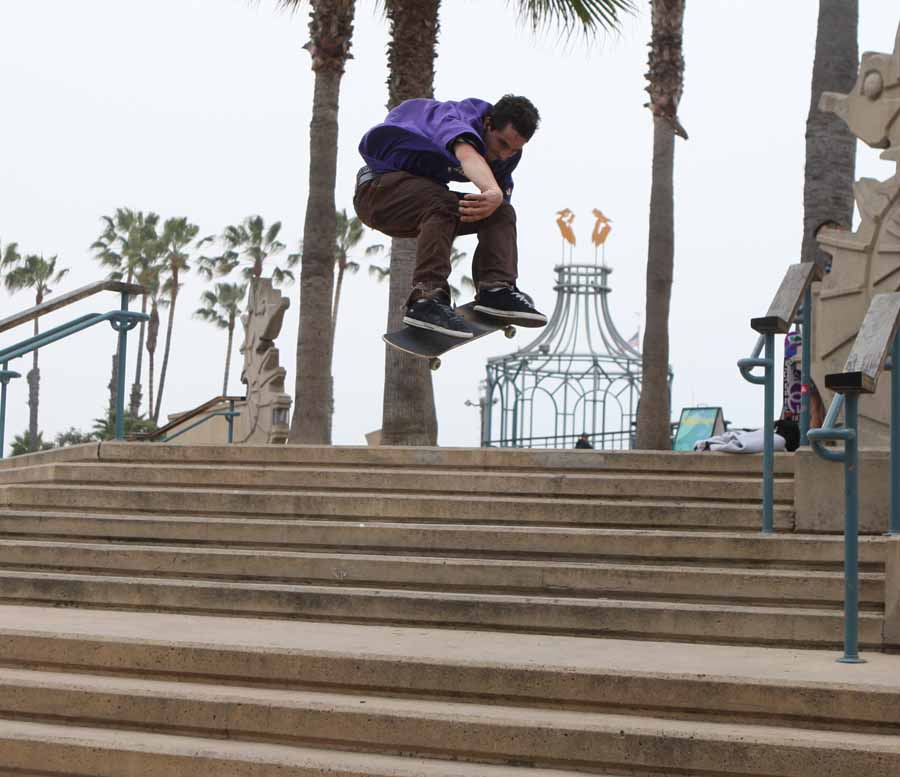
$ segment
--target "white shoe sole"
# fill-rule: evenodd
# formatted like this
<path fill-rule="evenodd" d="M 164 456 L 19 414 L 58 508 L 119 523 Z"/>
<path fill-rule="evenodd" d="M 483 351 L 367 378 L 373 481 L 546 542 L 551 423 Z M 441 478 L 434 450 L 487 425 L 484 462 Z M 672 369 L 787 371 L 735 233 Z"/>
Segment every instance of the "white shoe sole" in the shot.
<path fill-rule="evenodd" d="M 477 312 L 509 320 L 526 320 L 547 323 L 547 317 L 539 313 L 531 313 L 519 311 L 510 311 L 499 309 L 495 309 L 480 305 L 476 305 L 472 308 Z"/>
<path fill-rule="evenodd" d="M 413 318 L 406 316 L 403 319 L 403 323 L 409 326 L 435 332 L 441 334 L 462 339 L 470 339 L 474 336 L 472 332 L 463 332 L 456 330 L 451 330 Z"/>

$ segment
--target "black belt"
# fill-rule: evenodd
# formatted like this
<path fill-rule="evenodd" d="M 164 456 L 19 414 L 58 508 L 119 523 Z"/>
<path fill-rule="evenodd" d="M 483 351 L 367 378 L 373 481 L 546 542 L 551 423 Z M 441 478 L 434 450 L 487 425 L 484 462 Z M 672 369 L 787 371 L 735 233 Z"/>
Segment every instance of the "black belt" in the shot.
<path fill-rule="evenodd" d="M 374 180 L 381 174 L 375 172 L 368 166 L 364 166 L 357 172 L 356 186 L 358 187 Z"/>

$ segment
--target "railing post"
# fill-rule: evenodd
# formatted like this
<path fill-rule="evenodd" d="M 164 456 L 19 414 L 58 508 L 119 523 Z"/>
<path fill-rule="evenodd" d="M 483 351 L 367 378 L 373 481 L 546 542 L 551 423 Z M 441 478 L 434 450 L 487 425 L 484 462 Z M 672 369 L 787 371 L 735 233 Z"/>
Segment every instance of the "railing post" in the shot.
<path fill-rule="evenodd" d="M 8 370 L 8 362 L 3 362 L 0 372 L 0 459 L 4 458 L 5 423 L 7 396 L 7 386 L 9 381 L 14 378 L 21 377 L 19 373 Z"/>
<path fill-rule="evenodd" d="M 852 390 L 845 393 L 845 426 L 848 433 L 844 443 L 844 483 L 845 505 L 844 554 L 844 656 L 837 661 L 843 663 L 866 663 L 859 657 L 858 642 L 859 618 L 859 580 L 858 557 L 859 513 L 858 409 L 859 393 Z"/>
<path fill-rule="evenodd" d="M 127 334 L 129 330 L 128 323 L 124 318 L 117 321 L 118 343 L 117 383 L 116 400 L 115 436 L 117 440 L 123 440 L 125 436 L 124 398 L 126 381 L 125 377 L 126 369 L 126 356 Z M 127 312 L 129 303 L 129 296 L 127 292 L 121 292 L 121 303 L 120 308 L 122 312 Z"/>
<path fill-rule="evenodd" d="M 811 287 L 807 287 L 803 301 L 801 327 L 802 334 L 801 347 L 801 400 L 800 423 L 800 446 L 809 446 L 808 435 L 810 420 L 810 373 L 812 326 L 812 294 Z"/>
<path fill-rule="evenodd" d="M 889 535 L 900 535 L 900 332 L 898 332 L 893 341 L 890 360 L 891 378 L 890 452 L 890 475 L 891 479 L 890 490 L 890 518 Z"/>
<path fill-rule="evenodd" d="M 763 523 L 762 532 L 767 535 L 774 532 L 774 433 L 773 423 L 774 405 L 774 333 L 768 331 L 765 335 L 764 357 L 765 361 L 764 410 L 763 438 L 764 442 L 763 465 Z"/>
<path fill-rule="evenodd" d="M 226 416 L 228 429 L 227 436 L 228 445 L 233 443 L 233 433 L 234 411 L 235 404 L 234 400 L 229 400 L 229 412 Z"/>

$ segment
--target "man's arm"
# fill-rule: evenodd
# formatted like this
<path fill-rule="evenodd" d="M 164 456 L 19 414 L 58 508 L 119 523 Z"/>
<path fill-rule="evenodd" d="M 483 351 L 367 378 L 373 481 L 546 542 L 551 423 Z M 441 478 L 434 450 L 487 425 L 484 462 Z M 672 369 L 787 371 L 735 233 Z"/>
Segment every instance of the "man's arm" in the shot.
<path fill-rule="evenodd" d="M 463 140 L 454 143 L 453 151 L 460 163 L 464 174 L 480 190 L 480 194 L 467 194 L 460 202 L 461 221 L 466 222 L 478 221 L 488 217 L 503 203 L 503 194 L 487 162 L 478 150 Z"/>

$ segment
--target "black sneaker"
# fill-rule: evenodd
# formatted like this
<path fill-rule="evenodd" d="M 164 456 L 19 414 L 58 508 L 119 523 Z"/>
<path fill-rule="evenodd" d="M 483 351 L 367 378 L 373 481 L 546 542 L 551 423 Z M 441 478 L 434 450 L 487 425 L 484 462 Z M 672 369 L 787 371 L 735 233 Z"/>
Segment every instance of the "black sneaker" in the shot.
<path fill-rule="evenodd" d="M 546 324 L 548 318 L 535 308 L 531 297 L 514 287 L 501 287 L 494 289 L 482 290 L 478 293 L 474 310 L 487 315 L 510 320 L 523 320 Z"/>
<path fill-rule="evenodd" d="M 422 298 L 416 301 L 407 307 L 408 308 L 402 322 L 412 327 L 420 328 L 463 339 L 467 339 L 473 337 L 473 332 L 465 320 L 454 312 L 452 307 L 439 299 Z"/>

